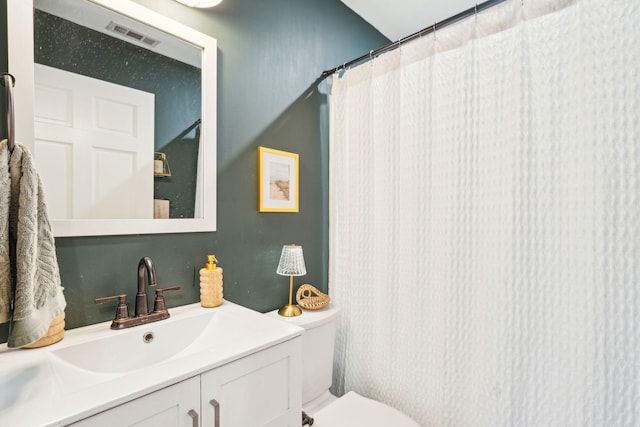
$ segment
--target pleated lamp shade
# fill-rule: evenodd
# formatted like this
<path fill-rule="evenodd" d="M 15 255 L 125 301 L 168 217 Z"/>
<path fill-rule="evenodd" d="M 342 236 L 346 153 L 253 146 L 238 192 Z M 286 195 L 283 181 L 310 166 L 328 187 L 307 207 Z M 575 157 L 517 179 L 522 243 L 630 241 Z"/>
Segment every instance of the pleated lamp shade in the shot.
<path fill-rule="evenodd" d="M 295 245 L 287 245 L 283 247 L 279 263 L 276 274 L 288 276 L 301 276 L 306 274 L 306 269 L 302 247 Z"/>
<path fill-rule="evenodd" d="M 290 317 L 302 314 L 302 310 L 296 305 L 292 304 L 293 282 L 293 276 L 301 276 L 306 274 L 306 268 L 302 248 L 303 247 L 291 244 L 283 247 L 276 274 L 288 276 L 290 277 L 289 286 L 289 300 L 288 304 L 281 308 L 278 312 L 281 316 Z"/>

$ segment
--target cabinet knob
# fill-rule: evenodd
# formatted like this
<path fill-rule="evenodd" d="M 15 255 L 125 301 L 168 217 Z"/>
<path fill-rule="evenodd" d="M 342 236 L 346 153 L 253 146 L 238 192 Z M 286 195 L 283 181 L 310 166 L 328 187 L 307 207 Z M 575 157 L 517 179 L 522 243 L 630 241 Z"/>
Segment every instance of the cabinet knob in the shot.
<path fill-rule="evenodd" d="M 192 426 L 195 427 L 199 427 L 199 416 L 197 412 L 194 410 L 192 409 L 188 411 L 188 415 L 191 417 L 192 421 Z"/>

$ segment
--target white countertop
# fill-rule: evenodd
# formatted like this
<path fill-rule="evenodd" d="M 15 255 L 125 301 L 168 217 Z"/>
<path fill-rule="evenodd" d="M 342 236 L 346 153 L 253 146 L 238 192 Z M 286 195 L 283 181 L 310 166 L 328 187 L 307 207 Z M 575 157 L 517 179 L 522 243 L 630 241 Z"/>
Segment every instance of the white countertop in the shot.
<path fill-rule="evenodd" d="M 105 410 L 277 344 L 294 338 L 304 333 L 302 328 L 272 318 L 230 302 L 226 301 L 217 308 L 202 308 L 198 303 L 170 309 L 171 319 L 118 331 L 110 330 L 110 321 L 67 331 L 63 340 L 55 344 L 37 349 L 8 349 L 6 344 L 0 345 L 0 426 L 63 426 Z M 76 345 L 112 337 L 116 334 L 135 333 L 141 335 L 148 331 L 153 331 L 164 323 L 210 312 L 218 320 L 220 330 L 214 334 L 201 337 L 197 342 L 165 360 L 143 367 L 125 372 L 96 372 L 82 369 L 55 356 L 57 350 Z M 122 349 L 114 349 L 112 357 L 122 357 Z"/>

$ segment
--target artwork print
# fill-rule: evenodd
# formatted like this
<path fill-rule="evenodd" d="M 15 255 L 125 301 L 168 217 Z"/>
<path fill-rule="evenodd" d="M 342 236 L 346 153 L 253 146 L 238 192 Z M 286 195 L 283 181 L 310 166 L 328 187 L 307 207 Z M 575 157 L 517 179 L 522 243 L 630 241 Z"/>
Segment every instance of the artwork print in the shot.
<path fill-rule="evenodd" d="M 298 191 L 298 166 L 299 158 L 298 154 L 262 147 L 258 147 L 259 171 L 259 212 L 299 212 Z"/>

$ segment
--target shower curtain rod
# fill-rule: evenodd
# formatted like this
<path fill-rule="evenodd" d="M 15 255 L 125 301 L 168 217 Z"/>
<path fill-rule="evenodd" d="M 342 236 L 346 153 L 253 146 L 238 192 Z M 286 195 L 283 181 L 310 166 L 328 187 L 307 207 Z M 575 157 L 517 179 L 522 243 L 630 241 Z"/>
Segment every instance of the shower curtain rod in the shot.
<path fill-rule="evenodd" d="M 483 11 L 506 1 L 507 0 L 488 0 L 464 11 L 443 20 L 412 34 L 384 46 L 334 68 L 322 72 L 322 77 L 326 77 L 340 70 L 356 64 L 370 60 L 374 57 L 384 52 L 390 51 L 400 46 L 404 43 L 431 33 L 439 29 L 452 24 L 461 20 L 478 14 Z"/>

